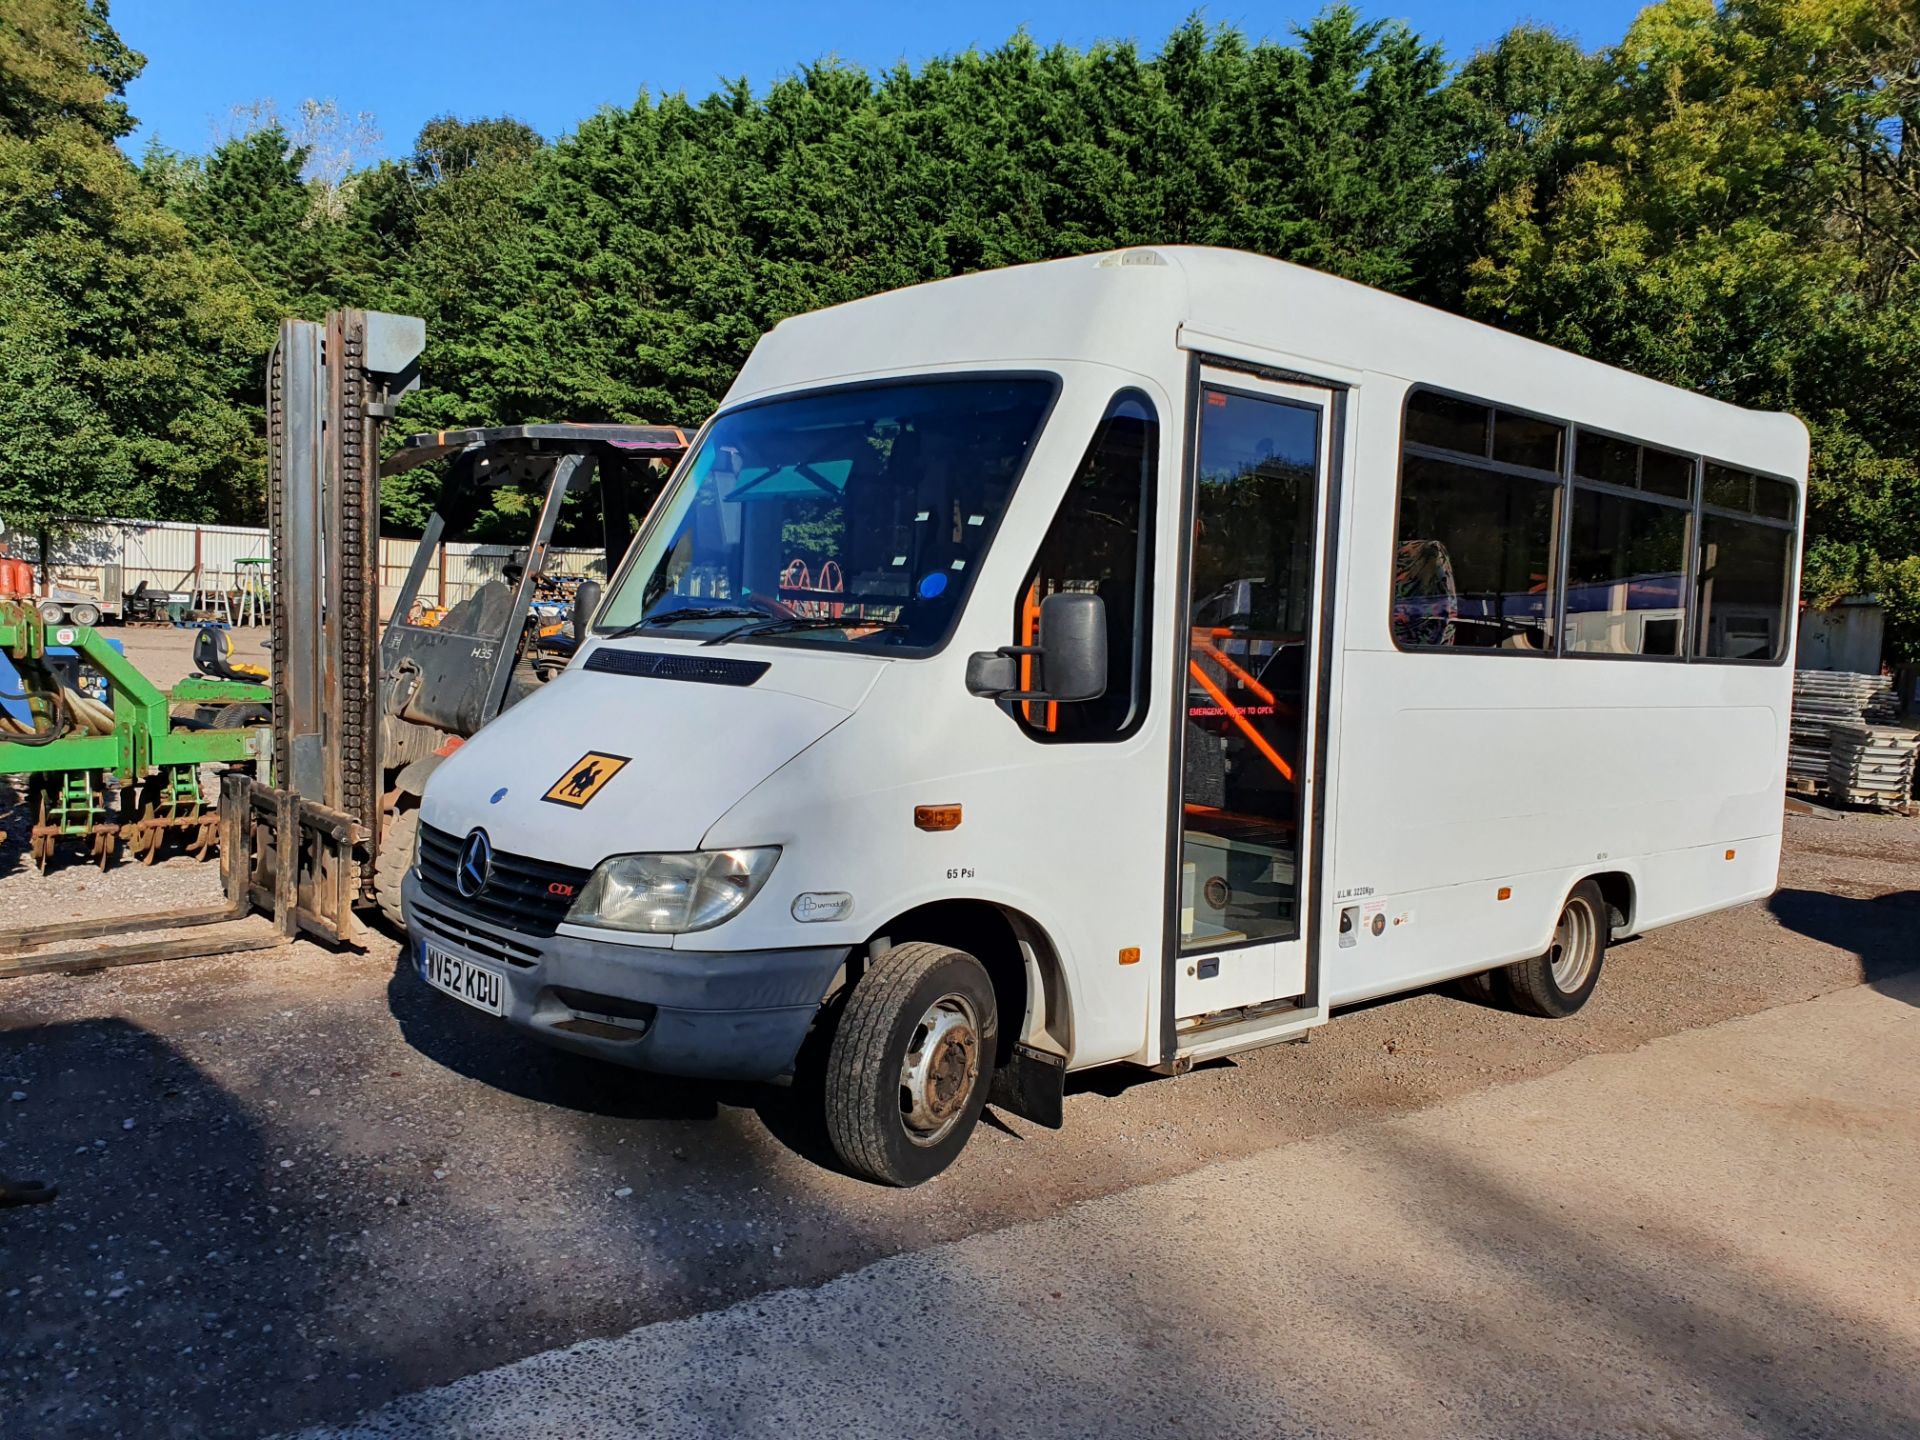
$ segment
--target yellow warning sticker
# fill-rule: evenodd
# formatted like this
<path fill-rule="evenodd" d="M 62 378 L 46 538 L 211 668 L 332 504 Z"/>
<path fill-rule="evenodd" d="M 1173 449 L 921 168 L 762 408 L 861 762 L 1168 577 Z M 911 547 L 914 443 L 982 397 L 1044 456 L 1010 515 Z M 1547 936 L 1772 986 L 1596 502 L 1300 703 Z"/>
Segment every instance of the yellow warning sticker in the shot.
<path fill-rule="evenodd" d="M 572 808 L 584 808 L 630 761 L 630 757 L 589 751 L 570 767 L 543 796 L 544 800 Z"/>

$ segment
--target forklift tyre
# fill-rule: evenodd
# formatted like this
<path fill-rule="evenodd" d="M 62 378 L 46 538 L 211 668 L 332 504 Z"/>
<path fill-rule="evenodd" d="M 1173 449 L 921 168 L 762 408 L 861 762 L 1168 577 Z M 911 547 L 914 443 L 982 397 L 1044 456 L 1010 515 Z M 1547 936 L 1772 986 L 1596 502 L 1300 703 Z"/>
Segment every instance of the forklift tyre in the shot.
<path fill-rule="evenodd" d="M 213 727 L 219 729 L 239 729 L 268 724 L 272 718 L 271 708 L 267 705 L 245 702 L 241 702 L 219 707 L 213 718 Z"/>
<path fill-rule="evenodd" d="M 402 903 L 402 889 L 405 877 L 411 865 L 419 823 L 418 808 L 409 808 L 395 813 L 387 827 L 377 853 L 374 878 L 376 896 L 381 913 L 395 933 L 404 936 L 405 930 Z"/>

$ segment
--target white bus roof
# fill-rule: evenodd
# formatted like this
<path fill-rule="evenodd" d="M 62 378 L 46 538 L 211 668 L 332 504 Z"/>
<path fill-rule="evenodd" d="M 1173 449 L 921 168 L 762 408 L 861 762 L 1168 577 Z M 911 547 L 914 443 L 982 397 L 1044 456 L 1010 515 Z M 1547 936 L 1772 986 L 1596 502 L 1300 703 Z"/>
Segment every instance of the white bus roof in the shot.
<path fill-rule="evenodd" d="M 1216 248 L 1157 245 L 999 269 L 913 286 L 787 319 L 762 338 L 727 396 L 727 403 L 805 386 L 935 368 L 992 366 L 1013 369 L 1055 361 L 1099 361 L 1171 381 L 1179 346 L 1363 385 L 1368 374 L 1436 386 L 1805 482 L 1808 449 L 1807 430 L 1791 415 L 1746 410 L 1341 278 L 1262 256 Z"/>

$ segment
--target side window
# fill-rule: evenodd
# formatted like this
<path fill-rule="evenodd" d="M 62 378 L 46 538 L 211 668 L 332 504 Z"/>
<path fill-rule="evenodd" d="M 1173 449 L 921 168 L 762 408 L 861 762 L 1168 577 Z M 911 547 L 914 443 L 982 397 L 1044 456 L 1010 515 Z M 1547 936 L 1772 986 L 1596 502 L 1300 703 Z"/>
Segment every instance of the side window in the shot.
<path fill-rule="evenodd" d="M 1794 552 L 1794 487 L 1786 482 L 1709 462 L 1704 467 L 1701 528 L 1696 576 L 1695 657 L 1706 659 L 1773 661 L 1784 655 Z"/>
<path fill-rule="evenodd" d="M 1096 741 L 1120 739 L 1133 730 L 1147 708 L 1152 532 L 1160 423 L 1149 398 L 1137 390 L 1118 393 L 1103 417 L 1044 538 L 1016 606 L 1015 633 L 1020 644 L 1035 643 L 1042 600 L 1059 591 L 1098 593 L 1105 602 L 1108 642 L 1108 687 L 1102 698 L 1077 704 L 1023 703 L 1013 706 L 1015 717 L 1027 734 L 1041 741 Z M 1032 684 L 1030 662 L 1022 661 L 1022 687 Z"/>
<path fill-rule="evenodd" d="M 1552 652 L 1566 427 L 1558 423 L 1428 391 L 1416 391 L 1407 403 L 1398 516 L 1391 626 L 1396 645 L 1403 649 L 1494 649 L 1545 654 Z"/>
<path fill-rule="evenodd" d="M 1566 589 L 1564 645 L 1569 652 L 1677 657 L 1685 653 L 1686 559 L 1695 461 L 1685 456 L 1582 429 L 1576 432 Z"/>

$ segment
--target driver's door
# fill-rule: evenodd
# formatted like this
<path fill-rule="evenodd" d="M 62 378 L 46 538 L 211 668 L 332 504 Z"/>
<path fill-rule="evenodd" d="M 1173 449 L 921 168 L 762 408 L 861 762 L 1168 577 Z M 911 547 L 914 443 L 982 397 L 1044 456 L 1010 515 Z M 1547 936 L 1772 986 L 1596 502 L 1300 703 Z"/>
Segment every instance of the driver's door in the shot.
<path fill-rule="evenodd" d="M 1202 370 L 1192 451 L 1183 624 L 1178 629 L 1184 710 L 1173 749 L 1180 814 L 1174 853 L 1175 1019 L 1179 1021 L 1301 995 L 1308 989 L 1305 929 L 1310 855 L 1318 641 L 1323 612 L 1318 562 L 1325 519 L 1331 398 L 1327 391 L 1208 368 Z"/>

